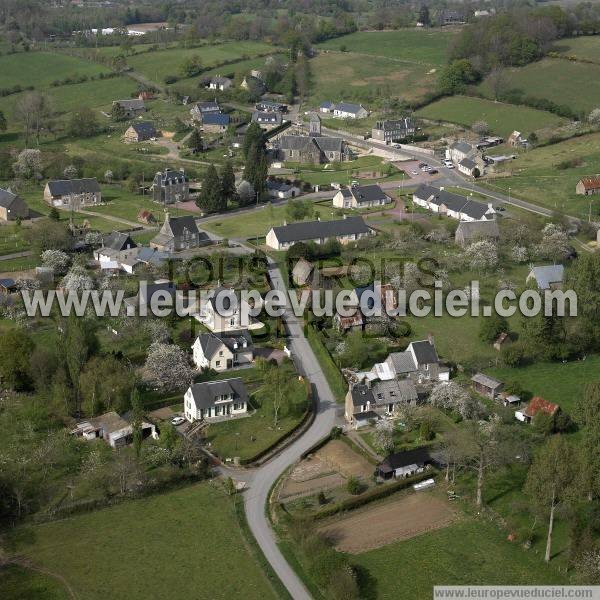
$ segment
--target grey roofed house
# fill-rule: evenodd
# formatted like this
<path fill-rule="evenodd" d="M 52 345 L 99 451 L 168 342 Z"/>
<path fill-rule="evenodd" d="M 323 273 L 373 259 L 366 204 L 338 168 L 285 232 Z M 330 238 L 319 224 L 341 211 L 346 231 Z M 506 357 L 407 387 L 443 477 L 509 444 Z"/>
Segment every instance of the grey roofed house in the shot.
<path fill-rule="evenodd" d="M 225 380 L 204 382 L 192 384 L 190 388 L 197 409 L 213 407 L 219 398 L 225 396 L 233 395 L 234 400 L 248 403 L 248 394 L 244 383 L 241 378 L 233 378 Z"/>
<path fill-rule="evenodd" d="M 413 382 L 409 380 L 403 380 L 393 379 L 395 380 L 377 381 L 372 384 L 371 391 L 376 404 L 394 404 L 398 402 L 412 403 L 417 401 L 418 397 L 417 391 Z"/>
<path fill-rule="evenodd" d="M 393 368 L 396 375 L 406 375 L 417 371 L 417 367 L 414 362 L 412 354 L 408 351 L 403 352 L 397 352 L 391 353 L 386 360 L 386 362 L 390 363 Z"/>
<path fill-rule="evenodd" d="M 137 245 L 127 233 L 117 232 L 119 231 L 114 231 L 103 238 L 103 247 L 111 249 L 117 251 L 121 251 L 130 249 L 138 247 Z"/>
<path fill-rule="evenodd" d="M 29 208 L 23 199 L 19 196 L 11 191 L 0 188 L 0 219 L 13 220 L 18 217 L 23 218 L 29 217 Z"/>
<path fill-rule="evenodd" d="M 127 99 L 123 100 L 118 100 L 113 102 L 113 104 L 118 104 L 123 108 L 127 110 L 140 111 L 145 111 L 145 105 L 143 100 L 137 99 Z"/>
<path fill-rule="evenodd" d="M 471 159 L 467 157 L 460 161 L 459 165 L 471 170 L 477 167 L 477 163 Z"/>
<path fill-rule="evenodd" d="M 421 201 L 425 201 L 438 206 L 444 205 L 449 210 L 458 213 L 462 213 L 476 220 L 480 220 L 486 217 L 490 209 L 490 205 L 471 200 L 463 196 L 456 194 L 424 184 L 421 184 L 412 195 Z M 488 217 L 492 219 L 493 215 Z"/>
<path fill-rule="evenodd" d="M 140 301 L 146 304 L 152 300 L 152 298 L 159 295 L 163 298 L 166 294 L 174 299 L 176 292 L 176 286 L 174 282 L 168 281 L 152 283 L 150 283 L 144 286 L 140 285 L 138 297 L 139 297 Z"/>
<path fill-rule="evenodd" d="M 210 86 L 219 88 L 219 89 L 223 88 L 227 88 L 232 85 L 232 81 L 230 78 L 222 76 L 218 76 L 211 78 L 209 82 Z"/>
<path fill-rule="evenodd" d="M 261 124 L 267 124 L 278 125 L 282 123 L 282 115 L 280 112 L 266 111 L 255 111 L 252 115 L 252 121 Z"/>
<path fill-rule="evenodd" d="M 466 244 L 478 239 L 498 239 L 500 235 L 498 224 L 496 220 L 485 220 L 481 221 L 472 221 L 474 222 L 463 221 L 459 222 L 455 235 L 455 242 L 461 245 Z"/>
<path fill-rule="evenodd" d="M 464 153 L 468 153 L 474 150 L 473 146 L 472 146 L 468 143 L 463 141 L 459 141 L 450 145 L 450 149 L 457 150 L 460 152 Z"/>
<path fill-rule="evenodd" d="M 145 121 L 141 122 L 132 122 L 131 126 L 140 138 L 149 139 L 156 136 L 157 132 L 152 122 Z"/>
<path fill-rule="evenodd" d="M 371 232 L 371 228 L 367 225 L 361 216 L 357 216 L 338 220 L 324 221 L 299 222 L 273 228 L 275 235 L 280 243 L 286 243 L 318 239 L 325 239 L 356 234 L 366 234 Z"/>
<path fill-rule="evenodd" d="M 341 153 L 343 150 L 343 139 L 337 137 L 315 136 L 302 136 L 289 135 L 283 136 L 278 140 L 279 147 L 283 150 L 304 150 L 312 144 L 316 144 L 317 148 L 323 152 L 332 152 L 330 151 Z"/>
<path fill-rule="evenodd" d="M 201 113 L 220 112 L 220 107 L 216 100 L 211 101 L 199 102 L 195 105 Z"/>
<path fill-rule="evenodd" d="M 536 282 L 539 289 L 544 290 L 550 289 L 563 283 L 564 277 L 564 265 L 558 265 L 534 266 L 527 277 L 527 281 L 533 278 Z"/>
<path fill-rule="evenodd" d="M 207 332 L 199 335 L 198 339 L 205 357 L 210 361 L 217 353 L 223 344 L 234 353 L 246 343 L 245 349 L 251 349 L 253 345 L 251 334 L 246 330 L 236 330 L 218 333 Z"/>
<path fill-rule="evenodd" d="M 216 125 L 220 126 L 225 127 L 229 126 L 230 121 L 230 117 L 228 114 L 220 113 L 208 113 L 203 115 L 202 122 L 205 125 Z"/>
<path fill-rule="evenodd" d="M 362 105 L 353 103 L 341 102 L 334 106 L 334 109 L 337 110 L 348 113 L 357 114 L 361 112 L 361 110 L 366 110 Z"/>
<path fill-rule="evenodd" d="M 362 186 L 364 185 L 353 186 L 348 190 L 350 195 L 354 197 L 359 205 L 365 203 L 374 203 L 380 201 L 386 202 L 389 201 L 389 197 L 383 191 L 379 185 L 375 184 L 371 184 Z"/>
<path fill-rule="evenodd" d="M 415 465 L 419 468 L 435 463 L 426 447 L 423 447 L 413 449 L 391 454 L 387 457 L 378 465 L 377 470 L 378 475 L 386 479 L 391 477 L 398 469 L 402 470 L 403 468 Z M 410 475 L 410 472 L 405 475 Z"/>
<path fill-rule="evenodd" d="M 334 106 L 335 106 L 333 102 L 330 101 L 326 101 L 320 104 L 320 109 L 327 110 L 333 110 Z"/>
<path fill-rule="evenodd" d="M 70 194 L 95 193 L 100 192 L 100 187 L 97 180 L 94 178 L 83 178 L 85 179 L 62 180 L 58 180 L 48 181 L 47 185 L 51 195 L 53 196 L 67 196 Z"/>
<path fill-rule="evenodd" d="M 410 342 L 417 361 L 417 366 L 438 363 L 439 359 L 434 344 L 427 340 Z"/>

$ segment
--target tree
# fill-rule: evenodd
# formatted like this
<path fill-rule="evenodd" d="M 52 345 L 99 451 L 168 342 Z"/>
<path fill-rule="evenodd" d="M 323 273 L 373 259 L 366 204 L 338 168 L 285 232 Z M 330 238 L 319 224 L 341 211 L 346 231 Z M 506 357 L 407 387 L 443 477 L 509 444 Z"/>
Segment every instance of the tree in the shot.
<path fill-rule="evenodd" d="M 71 114 L 67 129 L 69 135 L 73 137 L 86 138 L 92 137 L 98 134 L 100 130 L 100 126 L 94 112 L 89 108 L 85 107 Z"/>
<path fill-rule="evenodd" d="M 180 67 L 179 72 L 182 77 L 188 78 L 196 76 L 202 72 L 202 61 L 200 55 L 194 55 L 189 57 L 184 60 Z"/>
<path fill-rule="evenodd" d="M 582 429 L 582 438 L 580 449 L 583 464 L 582 472 L 584 476 L 589 501 L 600 497 L 600 381 L 594 381 L 585 387 L 583 395 L 578 396 L 575 411 L 576 420 Z"/>
<path fill-rule="evenodd" d="M 463 256 L 465 261 L 471 269 L 478 271 L 485 271 L 490 270 L 496 267 L 498 263 L 498 256 L 497 247 L 491 240 L 480 240 L 472 243 L 465 249 Z"/>
<path fill-rule="evenodd" d="M 3 111 L 0 111 L 0 131 L 6 131 L 7 127 L 7 121 Z"/>
<path fill-rule="evenodd" d="M 62 275 L 66 273 L 72 260 L 69 255 L 63 251 L 59 250 L 45 250 L 41 255 L 42 265 L 53 269 L 54 273 L 58 275 Z"/>
<path fill-rule="evenodd" d="M 600 253 L 591 253 L 583 252 L 575 262 L 569 277 L 570 285 L 577 295 L 578 299 L 578 314 L 577 319 L 578 333 L 582 340 L 582 348 L 595 349 L 600 348 L 600 338 L 597 334 L 600 329 Z"/>
<path fill-rule="evenodd" d="M 112 355 L 99 357 L 95 355 L 86 363 L 80 378 L 80 385 L 85 415 L 93 416 L 109 411 L 124 412 L 130 408 L 130 400 L 135 381 L 135 377 L 130 367 L 123 361 Z M 105 376 L 110 372 L 110 377 Z"/>
<path fill-rule="evenodd" d="M 19 390 L 24 389 L 29 382 L 30 372 L 29 358 L 34 349 L 34 345 L 30 336 L 25 330 L 18 328 L 8 328 L 0 337 L 0 382 L 8 387 Z"/>
<path fill-rule="evenodd" d="M 136 457 L 139 459 L 141 453 L 143 437 L 142 428 L 143 414 L 143 410 L 139 393 L 136 387 L 134 387 L 131 394 L 132 424 L 133 446 Z"/>
<path fill-rule="evenodd" d="M 89 354 L 90 348 L 88 344 L 88 336 L 82 319 L 74 315 L 76 314 L 71 314 L 67 322 L 66 330 L 64 338 L 64 352 L 67 369 L 73 392 L 76 414 L 80 414 L 81 410 L 81 399 L 80 376 Z"/>
<path fill-rule="evenodd" d="M 211 212 L 216 212 L 226 209 L 226 204 L 221 193 L 221 183 L 215 166 L 212 163 L 207 170 L 202 183 L 202 187 L 200 195 L 197 201 L 197 205 L 204 210 Z"/>
<path fill-rule="evenodd" d="M 256 194 L 252 185 L 248 180 L 242 180 L 238 186 L 237 191 L 238 201 L 240 206 L 246 206 L 252 203 L 256 199 Z"/>
<path fill-rule="evenodd" d="M 59 221 L 51 220 L 46 221 L 41 220 L 36 222 L 30 227 L 25 230 L 25 238 L 36 254 L 41 255 L 43 251 L 50 249 L 63 250 L 63 251 L 72 249 L 72 238 L 70 233 L 66 226 Z"/>
<path fill-rule="evenodd" d="M 232 163 L 228 160 L 224 166 L 221 173 L 221 195 L 225 201 L 233 201 L 237 198 L 235 180 L 235 175 Z"/>
<path fill-rule="evenodd" d="M 107 184 L 108 184 L 112 183 L 114 176 L 113 171 L 109 169 L 105 171 L 104 175 L 104 179 Z"/>
<path fill-rule="evenodd" d="M 432 405 L 436 407 L 457 412 L 464 419 L 476 419 L 481 417 L 484 413 L 484 408 L 478 399 L 473 396 L 458 384 L 452 382 L 447 383 L 441 383 L 436 386 L 431 393 L 429 400 Z"/>
<path fill-rule="evenodd" d="M 297 221 L 312 217 L 314 213 L 314 205 L 312 201 L 308 200 L 295 200 L 287 203 L 285 209 L 287 217 L 292 221 Z"/>
<path fill-rule="evenodd" d="M 47 96 L 39 92 L 35 91 L 26 94 L 18 101 L 15 107 L 15 116 L 19 122 L 23 125 L 25 137 L 25 146 L 29 146 L 30 138 L 32 134 L 36 135 L 38 146 L 40 139 L 40 133 L 45 126 L 52 113 L 50 103 Z"/>
<path fill-rule="evenodd" d="M 555 513 L 562 501 L 566 499 L 569 487 L 573 481 L 576 470 L 576 458 L 570 445 L 562 435 L 555 435 L 548 439 L 535 458 L 529 470 L 525 488 L 526 492 L 543 511 L 548 513 L 548 527 L 545 557 L 545 561 L 549 562 L 551 557 L 552 539 Z"/>
<path fill-rule="evenodd" d="M 55 221 L 59 221 L 60 219 L 60 214 L 57 208 L 53 206 L 50 210 L 48 214 L 49 219 Z"/>
<path fill-rule="evenodd" d="M 36 149 L 25 149 L 19 153 L 17 160 L 13 165 L 13 169 L 17 177 L 24 179 L 38 181 L 42 179 L 43 165 L 41 151 Z"/>
<path fill-rule="evenodd" d="M 78 170 L 76 166 L 71 164 L 66 167 L 63 172 L 65 179 L 76 179 L 78 176 Z"/>
<path fill-rule="evenodd" d="M 600 126 L 600 108 L 595 108 L 589 113 L 588 117 L 588 121 L 592 126 L 596 127 Z"/>
<path fill-rule="evenodd" d="M 188 138 L 186 144 L 189 149 L 196 153 L 202 151 L 204 146 L 203 145 L 203 141 L 199 131 L 197 128 L 194 128 Z"/>
<path fill-rule="evenodd" d="M 418 21 L 419 22 L 423 24 L 425 26 L 429 26 L 430 24 L 430 16 L 429 9 L 427 5 L 422 5 L 419 10 Z"/>
<path fill-rule="evenodd" d="M 266 188 L 266 183 L 268 172 L 268 164 L 266 156 L 266 148 L 263 140 L 254 142 L 250 148 L 246 159 L 244 176 L 252 186 L 256 194 L 261 195 Z"/>
<path fill-rule="evenodd" d="M 477 120 L 479 121 L 476 121 L 472 124 L 471 129 L 477 134 L 482 136 L 488 134 L 490 129 L 489 125 L 486 121 L 482 120 Z"/>
<path fill-rule="evenodd" d="M 112 106 L 111 113 L 111 119 L 116 122 L 121 122 L 127 120 L 127 114 L 125 109 L 119 102 L 115 102 Z"/>
<path fill-rule="evenodd" d="M 153 343 L 150 347 L 145 364 L 145 379 L 151 384 L 161 391 L 170 391 L 177 390 L 190 384 L 193 379 L 194 371 L 190 365 L 186 354 L 179 346 L 175 345 L 160 343 Z"/>
<path fill-rule="evenodd" d="M 505 318 L 500 316 L 494 311 L 490 317 L 484 317 L 481 321 L 479 329 L 479 337 L 481 341 L 488 343 L 493 343 L 501 333 L 508 332 L 509 327 Z"/>
<path fill-rule="evenodd" d="M 84 267 L 75 263 L 62 280 L 61 285 L 63 289 L 69 292 L 81 292 L 87 290 L 92 290 L 94 287 L 94 281 L 87 273 Z"/>
<path fill-rule="evenodd" d="M 242 152 L 244 159 L 247 159 L 249 153 L 252 146 L 258 143 L 259 144 L 264 142 L 264 134 L 258 123 L 252 121 L 248 127 L 244 139 L 244 144 L 243 142 Z"/>
<path fill-rule="evenodd" d="M 474 84 L 479 80 L 480 75 L 474 68 L 470 61 L 466 59 L 461 59 L 453 61 L 442 70 L 438 82 L 438 86 L 441 93 L 446 94 L 455 94 L 464 92 L 468 85 Z"/>
<path fill-rule="evenodd" d="M 568 234 L 563 227 L 554 223 L 549 223 L 542 229 L 542 240 L 534 247 L 534 252 L 536 256 L 542 259 L 557 261 L 563 260 L 567 256 L 571 250 Z"/>
<path fill-rule="evenodd" d="M 346 486 L 349 493 L 353 495 L 357 495 L 361 493 L 362 489 L 362 486 L 358 478 L 352 475 L 348 478 Z"/>
<path fill-rule="evenodd" d="M 384 455 L 389 454 L 394 448 L 393 430 L 394 428 L 392 422 L 388 420 L 381 420 L 377 422 L 373 436 L 374 445 L 377 451 Z"/>

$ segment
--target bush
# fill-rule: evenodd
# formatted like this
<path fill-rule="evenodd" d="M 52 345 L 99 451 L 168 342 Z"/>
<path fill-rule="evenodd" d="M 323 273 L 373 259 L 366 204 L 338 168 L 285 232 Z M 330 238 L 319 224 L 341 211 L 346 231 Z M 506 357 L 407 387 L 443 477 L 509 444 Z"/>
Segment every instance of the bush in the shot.
<path fill-rule="evenodd" d="M 522 365 L 525 361 L 525 350 L 523 344 L 519 342 L 514 343 L 504 347 L 501 352 L 502 359 L 507 366 L 513 367 L 517 367 Z"/>
<path fill-rule="evenodd" d="M 363 489 L 363 487 L 359 480 L 356 477 L 352 476 L 347 480 L 347 489 L 349 493 L 353 495 L 357 495 L 361 493 Z"/>

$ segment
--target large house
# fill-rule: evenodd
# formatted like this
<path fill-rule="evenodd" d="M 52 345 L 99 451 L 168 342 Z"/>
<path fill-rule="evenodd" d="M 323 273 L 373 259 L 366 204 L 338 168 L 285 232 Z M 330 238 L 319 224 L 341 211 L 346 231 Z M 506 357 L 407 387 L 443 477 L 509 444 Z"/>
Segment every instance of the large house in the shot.
<path fill-rule="evenodd" d="M 528 284 L 532 280 L 536 282 L 538 289 L 543 290 L 553 290 L 558 289 L 562 286 L 564 279 L 564 265 L 556 265 L 534 266 L 527 276 L 526 281 Z"/>
<path fill-rule="evenodd" d="M 497 241 L 500 236 L 497 220 L 493 220 L 463 221 L 459 222 L 455 235 L 455 243 L 461 246 L 465 246 L 475 241 L 486 239 Z"/>
<path fill-rule="evenodd" d="M 577 182 L 576 187 L 576 194 L 585 195 L 600 194 L 600 176 L 596 175 L 597 176 L 591 176 L 583 177 Z"/>
<path fill-rule="evenodd" d="M 411 342 L 405 351 L 391 353 L 383 363 L 376 363 L 371 370 L 372 376 L 380 380 L 400 379 L 407 378 L 419 383 L 424 383 L 430 381 L 449 381 L 450 372 L 448 367 L 441 362 L 437 354 L 433 337 L 429 336 L 428 340 L 423 340 Z"/>
<path fill-rule="evenodd" d="M 406 405 L 407 404 L 416 405 L 418 401 L 418 394 L 414 383 L 409 380 L 398 380 L 394 379 L 385 381 L 377 380 L 360 382 L 351 385 L 345 399 L 345 420 L 356 428 L 366 425 L 372 420 L 376 420 L 382 417 L 392 415 L 398 404 Z"/>
<path fill-rule="evenodd" d="M 186 419 L 192 423 L 197 420 L 211 419 L 236 416 L 246 413 L 248 409 L 248 394 L 242 378 L 232 378 L 227 380 L 205 382 L 192 384 L 185 393 L 184 400 L 184 412 Z"/>
<path fill-rule="evenodd" d="M 77 426 L 70 433 L 79 438 L 90 441 L 96 439 L 101 438 L 113 448 L 120 448 L 133 442 L 133 426 L 131 422 L 120 416 L 116 412 L 112 411 L 102 415 L 77 423 Z M 156 439 L 158 437 L 155 426 L 153 424 L 142 421 L 141 426 L 142 438 L 152 437 Z"/>
<path fill-rule="evenodd" d="M 200 334 L 192 346 L 194 362 L 198 369 L 211 369 L 215 371 L 224 371 L 241 365 L 250 364 L 255 356 L 251 336 L 247 330 L 233 330 L 228 332 L 212 333 L 212 332 Z"/>
<path fill-rule="evenodd" d="M 422 183 L 413 194 L 413 202 L 417 205 L 436 213 L 442 214 L 460 221 L 475 221 L 494 220 L 496 212 L 491 203 L 485 204 L 472 200 L 460 195 L 448 192 L 442 188 L 436 188 Z"/>
<path fill-rule="evenodd" d="M 153 181 L 152 188 L 153 200 L 164 205 L 173 204 L 177 202 L 186 202 L 189 198 L 189 181 L 185 174 L 184 169 L 174 170 L 168 168 L 163 171 L 156 173 Z"/>
<path fill-rule="evenodd" d="M 200 122 L 203 122 L 204 116 L 221 112 L 219 105 L 216 101 L 199 102 L 193 106 L 190 110 L 191 115 L 193 120 Z"/>
<path fill-rule="evenodd" d="M 113 102 L 113 106 L 118 105 L 123 111 L 124 116 L 129 119 L 134 118 L 146 112 L 146 107 L 144 101 L 139 99 L 127 99 L 125 100 L 118 100 Z"/>
<path fill-rule="evenodd" d="M 67 207 L 77 210 L 79 207 L 100 204 L 102 196 L 99 184 L 95 178 L 88 178 L 84 179 L 60 180 L 47 181 L 44 191 L 44 200 L 53 207 Z"/>
<path fill-rule="evenodd" d="M 415 133 L 415 126 L 413 121 L 408 117 L 400 119 L 377 121 L 375 125 L 372 129 L 371 135 L 373 139 L 382 141 L 388 144 L 402 140 Z"/>
<path fill-rule="evenodd" d="M 472 156 L 473 154 L 477 152 L 477 149 L 467 142 L 463 141 L 458 141 L 453 143 L 449 146 L 446 154 L 448 158 L 457 164 L 465 158 Z"/>
<path fill-rule="evenodd" d="M 0 188 L 0 221 L 13 221 L 18 218 L 25 219 L 29 217 L 29 208 L 23 199 L 11 191 Z"/>
<path fill-rule="evenodd" d="M 191 249 L 210 244 L 210 239 L 206 233 L 199 231 L 193 216 L 171 217 L 167 212 L 165 221 L 159 233 L 150 241 L 150 246 L 159 250 L 170 252 Z"/>
<path fill-rule="evenodd" d="M 252 115 L 251 120 L 259 125 L 263 129 L 268 130 L 272 129 L 281 125 L 283 121 L 282 114 L 283 113 L 271 111 L 255 111 Z"/>
<path fill-rule="evenodd" d="M 297 242 L 313 242 L 319 244 L 335 239 L 344 244 L 356 241 L 370 235 L 374 235 L 374 231 L 365 223 L 362 217 L 349 217 L 339 220 L 325 221 L 299 222 L 271 228 L 266 237 L 266 245 L 277 250 L 286 250 Z"/>
<path fill-rule="evenodd" d="M 220 286 L 210 291 L 207 297 L 201 298 L 201 304 L 195 318 L 213 333 L 232 332 L 247 328 L 251 325 L 247 316 L 249 313 L 248 307 L 243 305 L 233 289 Z M 247 317 L 248 321 L 244 321 Z"/>
<path fill-rule="evenodd" d="M 333 206 L 337 208 L 367 208 L 375 206 L 381 206 L 391 203 L 391 197 L 384 193 L 380 186 L 375 183 L 370 185 L 353 185 L 349 188 L 342 188 L 336 193 L 333 199 Z"/>
<path fill-rule="evenodd" d="M 359 104 L 342 102 L 336 104 L 329 102 L 325 102 L 320 105 L 320 111 L 324 113 L 331 114 L 334 118 L 351 119 L 359 119 L 366 118 L 369 114 L 366 108 Z"/>
<path fill-rule="evenodd" d="M 224 91 L 230 88 L 233 83 L 231 79 L 227 77 L 217 76 L 210 79 L 207 87 L 212 90 Z"/>
<path fill-rule="evenodd" d="M 151 139 L 157 137 L 157 132 L 152 122 L 134 122 L 125 132 L 123 136 L 123 140 L 128 143 L 137 143 L 150 140 Z"/>
<path fill-rule="evenodd" d="M 278 150 L 279 158 L 284 161 L 288 161 L 301 163 L 316 164 L 343 161 L 347 156 L 345 143 L 342 138 L 316 135 L 300 136 L 302 135 L 287 135 L 281 137 L 276 143 Z"/>
<path fill-rule="evenodd" d="M 202 128 L 205 132 L 218 133 L 222 133 L 226 131 L 230 124 L 230 115 L 223 113 L 208 113 L 203 116 L 202 124 Z"/>

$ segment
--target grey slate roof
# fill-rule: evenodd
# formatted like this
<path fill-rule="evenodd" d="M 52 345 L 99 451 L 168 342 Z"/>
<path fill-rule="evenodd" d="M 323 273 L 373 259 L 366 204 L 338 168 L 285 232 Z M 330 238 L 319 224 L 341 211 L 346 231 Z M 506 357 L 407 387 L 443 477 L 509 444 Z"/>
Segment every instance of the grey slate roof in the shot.
<path fill-rule="evenodd" d="M 472 151 L 473 151 L 473 147 L 468 143 L 463 141 L 453 143 L 449 148 L 454 149 L 459 151 L 463 153 L 468 153 Z"/>
<path fill-rule="evenodd" d="M 564 265 L 548 265 L 546 266 L 541 266 L 533 267 L 531 273 L 535 279 L 540 289 L 550 289 L 551 284 L 562 283 L 564 278 Z"/>
<path fill-rule="evenodd" d="M 439 359 L 434 345 L 427 340 L 421 341 L 411 342 L 411 346 L 415 354 L 417 360 L 418 366 L 428 364 L 438 363 Z"/>
<path fill-rule="evenodd" d="M 149 283 L 144 287 L 140 286 L 138 295 L 141 302 L 147 304 L 152 301 L 153 296 L 160 293 L 161 298 L 165 297 L 165 293 L 174 298 L 176 293 L 176 285 L 172 282 L 164 282 L 162 283 Z"/>
<path fill-rule="evenodd" d="M 478 237 L 483 238 L 499 238 L 499 228 L 496 220 L 485 220 L 483 221 L 475 221 L 471 222 L 463 221 L 459 222 L 456 232 L 457 237 L 461 235 L 466 240 L 474 239 Z"/>
<path fill-rule="evenodd" d="M 169 222 L 171 230 L 174 236 L 177 237 L 183 236 L 185 230 L 189 231 L 192 234 L 200 234 L 196 223 L 194 217 L 187 215 L 189 216 L 170 217 Z"/>
<path fill-rule="evenodd" d="M 216 101 L 208 101 L 206 102 L 198 102 L 196 106 L 198 110 L 202 113 L 215 112 L 220 112 L 220 107 Z"/>
<path fill-rule="evenodd" d="M 17 195 L 8 190 L 0 188 L 0 207 L 9 208 L 17 197 Z"/>
<path fill-rule="evenodd" d="M 334 104 L 334 109 L 345 112 L 354 114 L 358 114 L 362 108 L 363 109 L 366 110 L 362 105 L 353 103 L 341 102 L 335 105 Z"/>
<path fill-rule="evenodd" d="M 315 145 L 322 152 L 343 152 L 343 139 L 338 137 L 316 136 L 299 136 L 289 135 L 280 137 L 278 142 L 279 146 L 282 150 L 295 150 L 306 151 L 311 145 Z"/>
<path fill-rule="evenodd" d="M 121 251 L 127 249 L 127 245 L 130 248 L 136 248 L 137 245 L 131 238 L 128 234 L 116 231 L 114 231 L 103 238 L 103 246 L 106 248 L 110 248 L 117 251 Z"/>
<path fill-rule="evenodd" d="M 220 113 L 210 113 L 204 114 L 202 120 L 203 124 L 208 125 L 213 125 L 228 126 L 230 122 L 230 118 L 228 114 Z"/>
<path fill-rule="evenodd" d="M 414 372 L 418 369 L 415 364 L 411 353 L 407 351 L 403 352 L 395 352 L 390 354 L 386 360 L 393 368 L 396 375 L 402 375 Z"/>
<path fill-rule="evenodd" d="M 227 348 L 233 352 L 242 348 L 244 343 L 246 344 L 246 349 L 252 348 L 252 339 L 248 330 L 238 330 L 218 333 L 202 333 L 198 338 L 205 357 L 209 360 L 215 356 L 223 343 Z"/>
<path fill-rule="evenodd" d="M 416 388 L 413 382 L 409 380 L 405 380 L 391 379 L 393 380 L 379 381 L 374 382 L 371 390 L 376 404 L 388 404 L 400 402 L 413 402 L 417 400 L 418 396 Z"/>
<path fill-rule="evenodd" d="M 470 380 L 474 382 L 484 386 L 493 390 L 494 390 L 502 386 L 504 384 L 498 380 L 486 375 L 482 373 L 476 373 Z"/>
<path fill-rule="evenodd" d="M 414 196 L 422 200 L 428 200 L 429 202 L 438 206 L 444 205 L 449 209 L 456 212 L 462 212 L 471 217 L 477 220 L 482 219 L 489 209 L 488 205 L 472 200 L 460 195 L 456 194 L 424 184 L 422 184 L 414 191 Z"/>
<path fill-rule="evenodd" d="M 83 178 L 85 179 L 62 180 L 58 180 L 48 181 L 48 187 L 52 196 L 63 196 L 71 194 L 92 193 L 100 192 L 100 186 L 95 178 Z"/>
<path fill-rule="evenodd" d="M 134 122 L 131 126 L 139 136 L 147 137 L 149 138 L 156 137 L 156 130 L 152 122 Z"/>
<path fill-rule="evenodd" d="M 321 102 L 320 108 L 332 110 L 334 107 L 334 103 L 330 101 L 326 101 L 322 103 Z"/>
<path fill-rule="evenodd" d="M 348 235 L 369 233 L 371 230 L 360 215 L 355 217 L 349 217 L 345 219 L 329 221 L 321 221 L 299 222 L 273 228 L 274 233 L 280 243 L 285 243 L 302 241 L 316 239 L 323 239 Z"/>
<path fill-rule="evenodd" d="M 128 99 L 124 100 L 118 100 L 113 103 L 118 104 L 125 109 L 130 110 L 145 110 L 145 105 L 143 100 L 137 99 Z"/>
<path fill-rule="evenodd" d="M 199 383 L 193 384 L 190 388 L 197 408 L 209 408 L 214 406 L 217 397 L 226 395 L 233 394 L 234 401 L 239 401 L 248 402 L 248 394 L 244 383 L 241 378 L 233 378 L 225 380 Z"/>
<path fill-rule="evenodd" d="M 379 185 L 375 184 L 370 184 L 372 185 L 356 186 L 350 188 L 349 192 L 356 200 L 358 204 L 383 200 L 387 200 L 388 196 L 383 191 Z"/>
<path fill-rule="evenodd" d="M 278 125 L 282 123 L 282 117 L 281 113 L 277 112 L 268 111 L 255 111 L 252 115 L 252 120 L 253 122 L 274 124 Z"/>
<path fill-rule="evenodd" d="M 421 465 L 429 464 L 433 462 L 431 457 L 427 448 L 422 447 L 389 455 L 379 466 L 380 471 L 387 472 L 414 464 Z"/>
<path fill-rule="evenodd" d="M 467 157 L 463 159 L 462 159 L 459 164 L 464 167 L 469 169 L 473 169 L 478 165 L 473 160 Z"/>

